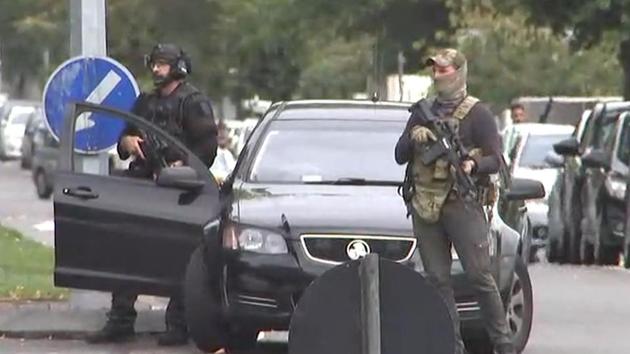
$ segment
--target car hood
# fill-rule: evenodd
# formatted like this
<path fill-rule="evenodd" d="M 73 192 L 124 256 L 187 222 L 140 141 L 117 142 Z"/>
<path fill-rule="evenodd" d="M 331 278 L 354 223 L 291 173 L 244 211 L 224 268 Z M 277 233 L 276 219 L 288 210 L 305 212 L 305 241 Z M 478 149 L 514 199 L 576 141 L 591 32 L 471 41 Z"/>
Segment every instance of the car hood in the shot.
<path fill-rule="evenodd" d="M 558 175 L 559 171 L 557 168 L 544 168 L 540 169 L 524 168 L 516 168 L 513 173 L 513 177 L 518 178 L 522 178 L 534 180 L 541 182 L 543 184 L 545 191 L 545 199 L 547 199 L 550 193 Z"/>
<path fill-rule="evenodd" d="M 397 193 L 397 188 L 392 186 L 352 186 L 322 185 L 276 185 L 244 184 L 235 189 L 231 215 L 234 220 L 243 224 L 268 228 L 276 228 L 282 225 L 283 214 L 292 230 L 343 232 L 405 236 L 412 236 L 411 220 L 406 217 L 407 212 L 402 199 Z M 293 237 L 298 237 L 292 231 Z"/>

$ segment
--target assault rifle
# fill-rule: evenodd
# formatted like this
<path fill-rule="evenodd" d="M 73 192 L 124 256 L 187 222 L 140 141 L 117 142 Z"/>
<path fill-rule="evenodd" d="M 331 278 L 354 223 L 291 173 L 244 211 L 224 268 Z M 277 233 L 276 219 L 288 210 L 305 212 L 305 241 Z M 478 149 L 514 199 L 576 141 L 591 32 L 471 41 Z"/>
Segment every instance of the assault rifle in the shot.
<path fill-rule="evenodd" d="M 411 112 L 412 126 L 417 124 L 425 127 L 431 130 L 437 139 L 423 152 L 421 159 L 422 163 L 427 166 L 433 164 L 438 158 L 445 158 L 454 170 L 455 174 L 455 187 L 456 191 L 461 198 L 472 197 L 473 199 L 477 197 L 477 189 L 473 180 L 464 170 L 461 165 L 463 161 L 469 159 L 469 152 L 464 146 L 459 138 L 459 134 L 451 126 L 447 121 L 442 120 L 433 113 L 428 101 L 425 98 L 412 105 L 409 111 Z"/>

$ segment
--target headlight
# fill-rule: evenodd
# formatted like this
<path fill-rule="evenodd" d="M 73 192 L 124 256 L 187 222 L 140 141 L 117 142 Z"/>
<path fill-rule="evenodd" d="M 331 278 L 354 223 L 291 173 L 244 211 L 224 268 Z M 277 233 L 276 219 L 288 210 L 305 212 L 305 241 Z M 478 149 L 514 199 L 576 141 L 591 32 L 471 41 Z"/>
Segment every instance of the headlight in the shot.
<path fill-rule="evenodd" d="M 626 191 L 626 181 L 617 178 L 607 177 L 605 184 L 606 188 L 609 194 L 613 197 L 620 200 L 624 200 Z"/>
<path fill-rule="evenodd" d="M 223 229 L 223 245 L 225 249 L 240 250 L 265 254 L 284 254 L 288 253 L 288 249 L 287 244 L 283 236 L 277 233 L 267 230 L 250 227 L 239 227 L 238 225 L 230 224 Z"/>

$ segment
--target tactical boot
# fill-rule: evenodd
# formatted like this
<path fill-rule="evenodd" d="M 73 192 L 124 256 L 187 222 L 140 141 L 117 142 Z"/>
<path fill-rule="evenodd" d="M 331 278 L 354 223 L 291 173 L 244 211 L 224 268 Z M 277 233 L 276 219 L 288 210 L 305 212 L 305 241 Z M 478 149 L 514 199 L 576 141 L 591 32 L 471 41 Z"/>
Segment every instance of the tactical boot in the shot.
<path fill-rule="evenodd" d="M 124 325 L 107 322 L 105 326 L 99 331 L 91 334 L 86 337 L 86 342 L 93 344 L 104 343 L 117 342 L 121 342 L 129 340 L 135 335 L 133 325 Z"/>
<path fill-rule="evenodd" d="M 158 338 L 158 346 L 177 346 L 186 345 L 188 342 L 188 334 L 185 328 L 173 327 L 175 328 L 169 328 L 165 333 L 161 334 Z"/>
<path fill-rule="evenodd" d="M 503 343 L 495 346 L 495 354 L 517 354 L 517 353 L 512 343 Z"/>

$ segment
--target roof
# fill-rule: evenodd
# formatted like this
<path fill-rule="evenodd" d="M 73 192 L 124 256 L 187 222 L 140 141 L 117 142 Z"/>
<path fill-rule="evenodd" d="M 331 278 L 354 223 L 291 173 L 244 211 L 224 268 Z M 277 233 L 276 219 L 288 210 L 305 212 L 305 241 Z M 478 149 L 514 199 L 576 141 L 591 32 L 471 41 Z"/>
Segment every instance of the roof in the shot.
<path fill-rule="evenodd" d="M 575 127 L 571 125 L 558 124 L 538 123 L 521 123 L 513 125 L 513 129 L 517 132 L 521 134 L 544 135 L 551 135 L 564 134 L 569 135 L 573 133 Z"/>
<path fill-rule="evenodd" d="M 355 119 L 376 120 L 406 120 L 409 116 L 408 109 L 412 103 L 379 101 L 375 102 L 364 100 L 297 100 L 273 104 L 271 110 L 280 108 L 282 113 L 276 118 L 281 120 L 290 119 L 294 120 L 319 119 L 351 120 Z"/>

